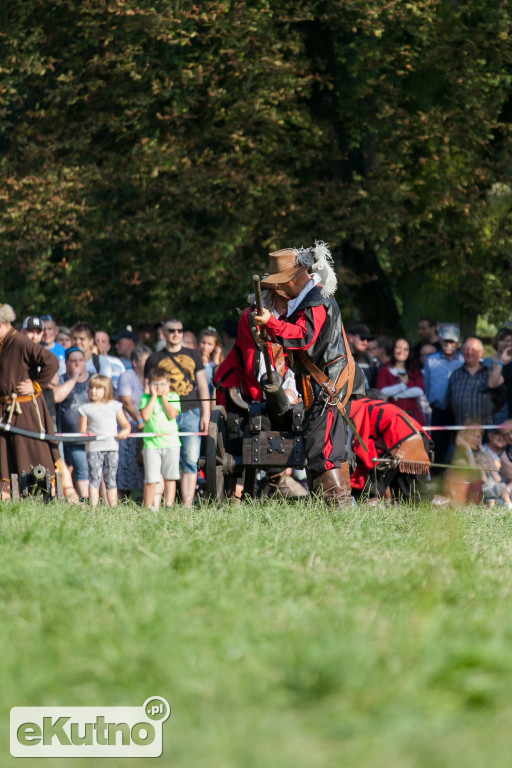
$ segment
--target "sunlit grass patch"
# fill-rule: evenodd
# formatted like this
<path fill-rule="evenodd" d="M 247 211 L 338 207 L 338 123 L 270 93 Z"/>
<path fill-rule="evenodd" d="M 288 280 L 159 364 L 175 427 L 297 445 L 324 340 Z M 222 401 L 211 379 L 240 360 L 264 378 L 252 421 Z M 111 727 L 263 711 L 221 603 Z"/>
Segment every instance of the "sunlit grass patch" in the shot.
<path fill-rule="evenodd" d="M 3 504 L 0 509 L 1 675 L 3 764 L 23 765 L 25 761 L 8 757 L 8 711 L 14 705 L 139 705 L 151 695 L 162 695 L 170 701 L 173 713 L 165 726 L 162 766 L 193 766 L 352 766 L 509 766 L 511 750 L 512 630 L 512 518 L 507 514 L 476 507 L 460 510 L 419 507 L 355 508 L 348 513 L 332 511 L 317 503 L 266 502 L 152 513 L 131 505 L 93 510 L 58 504 Z M 111 759 L 112 766 L 143 763 Z"/>

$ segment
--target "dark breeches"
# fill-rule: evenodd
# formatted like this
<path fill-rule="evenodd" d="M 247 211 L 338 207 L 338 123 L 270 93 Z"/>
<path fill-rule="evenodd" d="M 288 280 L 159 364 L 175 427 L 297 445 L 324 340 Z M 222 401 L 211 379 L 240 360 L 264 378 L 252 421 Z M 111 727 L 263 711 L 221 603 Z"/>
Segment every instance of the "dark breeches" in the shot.
<path fill-rule="evenodd" d="M 323 403 L 314 403 L 305 414 L 303 435 L 308 474 L 315 478 L 332 469 L 338 468 L 347 460 L 346 447 L 346 423 L 337 408 L 324 408 Z"/>

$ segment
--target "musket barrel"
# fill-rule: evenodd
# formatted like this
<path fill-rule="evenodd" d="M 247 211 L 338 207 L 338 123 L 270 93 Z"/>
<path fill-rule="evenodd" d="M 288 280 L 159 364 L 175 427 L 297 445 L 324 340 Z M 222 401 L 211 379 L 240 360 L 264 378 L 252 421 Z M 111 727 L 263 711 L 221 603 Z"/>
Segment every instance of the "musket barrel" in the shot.
<path fill-rule="evenodd" d="M 263 344 L 261 348 L 264 356 L 266 375 L 262 377 L 260 383 L 265 393 L 269 416 L 277 425 L 285 418 L 290 409 L 290 403 L 284 391 L 282 377 L 273 369 L 268 342 L 268 334 L 265 326 L 260 326 L 260 333 Z M 260 279 L 258 275 L 253 275 L 254 290 L 256 302 L 257 312 L 260 316 L 263 310 L 263 305 Z"/>
<path fill-rule="evenodd" d="M 260 326 L 260 332 L 261 338 L 264 343 L 262 347 L 262 350 L 264 358 L 266 371 L 268 379 L 271 380 L 273 371 L 270 353 L 268 346 L 268 338 L 265 326 Z M 259 275 L 253 275 L 254 290 L 257 310 L 258 315 L 261 315 L 263 308 L 263 304 L 260 279 Z"/>

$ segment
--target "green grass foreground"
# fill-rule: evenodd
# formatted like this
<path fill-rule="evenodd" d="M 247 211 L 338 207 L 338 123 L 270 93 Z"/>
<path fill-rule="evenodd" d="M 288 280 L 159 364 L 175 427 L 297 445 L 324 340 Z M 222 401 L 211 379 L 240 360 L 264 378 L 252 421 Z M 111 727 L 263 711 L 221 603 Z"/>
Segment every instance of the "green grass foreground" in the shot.
<path fill-rule="evenodd" d="M 165 696 L 173 710 L 164 727 L 164 753 L 157 763 L 170 768 L 312 768 L 337 766 L 379 768 L 509 767 L 512 759 L 512 516 L 476 507 L 458 511 L 425 506 L 378 509 L 361 506 L 348 514 L 329 512 L 321 505 L 296 505 L 272 502 L 150 513 L 131 505 L 94 511 L 57 504 L 24 503 L 0 505 L 1 620 L 0 625 L 1 766 L 49 766 L 51 761 L 9 757 L 9 710 L 13 705 L 140 705 L 151 695 Z M 102 760 L 61 758 L 54 765 L 96 767 Z M 141 768 L 151 761 L 111 759 L 107 766 Z"/>

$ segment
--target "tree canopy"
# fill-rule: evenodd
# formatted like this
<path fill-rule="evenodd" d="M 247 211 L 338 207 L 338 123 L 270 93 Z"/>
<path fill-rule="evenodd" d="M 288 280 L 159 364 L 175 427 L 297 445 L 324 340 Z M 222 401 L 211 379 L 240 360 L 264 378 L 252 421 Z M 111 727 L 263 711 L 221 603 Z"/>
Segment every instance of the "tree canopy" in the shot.
<path fill-rule="evenodd" d="M 341 286 L 337 296 L 346 317 L 362 318 L 378 329 L 410 328 L 420 314 L 433 312 L 469 327 L 479 310 L 499 319 L 510 316 L 511 281 L 511 153 L 510 144 L 512 51 L 509 5 L 503 1 L 379 0 L 205 0 L 196 4 L 179 0 L 26 0 L 3 6 L 0 28 L 0 247 L 3 275 L 0 299 L 13 304 L 19 313 L 51 311 L 63 320 L 86 319 L 113 326 L 178 314 L 192 328 L 219 321 L 244 305 L 253 271 L 265 271 L 268 250 L 325 239 L 333 252 Z"/>

